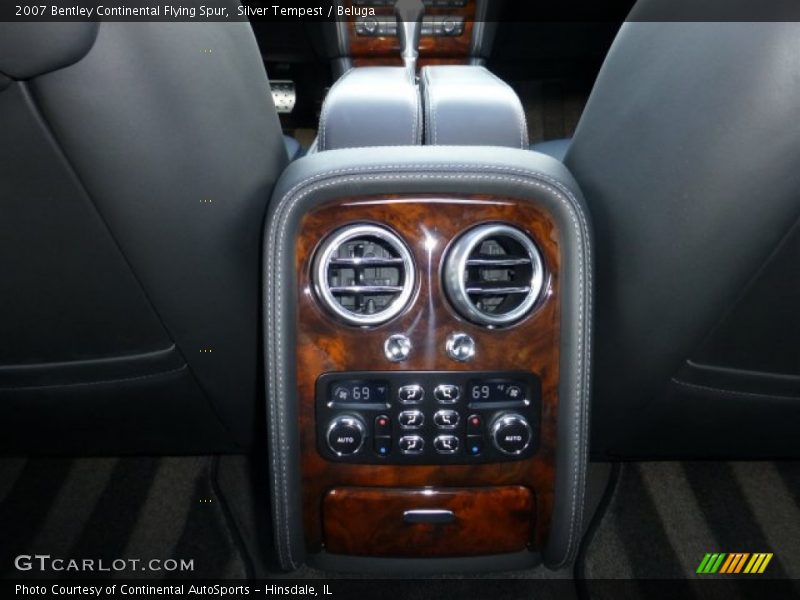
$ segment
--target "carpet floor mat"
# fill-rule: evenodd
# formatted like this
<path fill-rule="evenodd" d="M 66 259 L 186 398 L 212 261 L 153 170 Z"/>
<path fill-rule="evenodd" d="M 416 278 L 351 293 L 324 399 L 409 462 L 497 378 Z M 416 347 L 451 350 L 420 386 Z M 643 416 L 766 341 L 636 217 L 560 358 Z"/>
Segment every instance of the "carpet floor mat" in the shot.
<path fill-rule="evenodd" d="M 518 94 L 524 107 L 529 134 L 529 140 L 531 144 L 552 140 L 572 137 L 587 101 L 591 87 L 578 82 L 560 81 L 511 81 L 510 84 Z"/>
<path fill-rule="evenodd" d="M 800 594 L 797 580 L 800 576 L 800 462 L 660 462 L 656 463 L 623 463 L 617 469 L 606 495 L 602 517 L 598 515 L 585 542 L 577 572 L 579 578 L 591 580 L 616 579 L 688 580 L 683 591 L 687 597 L 704 597 L 703 587 L 694 584 L 702 580 L 727 578 L 732 581 L 783 580 L 785 591 Z M 753 570 L 762 554 L 772 557 L 761 556 L 760 563 L 766 565 L 762 573 L 744 574 L 749 567 Z M 745 587 L 743 597 L 759 593 Z M 614 589 L 600 586 L 601 591 Z M 588 594 L 593 598 L 605 595 Z"/>
<path fill-rule="evenodd" d="M 210 457 L 163 458 L 1 459 L 0 467 L 0 578 L 81 577 L 139 577 L 151 579 L 188 578 L 244 578 L 247 573 L 246 562 L 227 523 L 224 507 L 214 490 L 214 459 Z M 20 572 L 15 565 L 16 556 L 36 554 L 65 559 L 94 560 L 93 568 L 87 571 L 39 571 L 36 567 Z M 119 572 L 96 572 L 101 558 L 106 569 L 117 559 L 138 560 L 142 563 L 129 563 Z M 192 561 L 192 568 L 175 567 L 168 559 Z M 153 558 L 161 562 L 150 565 Z"/>

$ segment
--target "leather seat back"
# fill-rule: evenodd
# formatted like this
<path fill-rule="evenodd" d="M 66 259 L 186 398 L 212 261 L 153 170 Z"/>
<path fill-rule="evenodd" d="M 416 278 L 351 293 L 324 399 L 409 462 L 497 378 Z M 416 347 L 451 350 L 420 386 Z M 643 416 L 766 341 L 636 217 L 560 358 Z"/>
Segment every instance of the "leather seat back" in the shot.
<path fill-rule="evenodd" d="M 800 216 L 800 133 L 795 125 L 800 95 L 800 23 L 682 22 L 647 22 L 649 13 L 664 16 L 668 1 L 640 1 L 631 17 L 639 21 L 624 24 L 605 62 L 564 162 L 581 185 L 593 216 L 597 240 L 597 327 L 594 438 L 596 454 L 680 456 L 714 454 L 714 445 L 731 455 L 752 445 L 741 440 L 770 438 L 763 447 L 767 454 L 786 453 L 790 440 L 777 432 L 781 422 L 796 422 L 798 410 L 776 398 L 747 398 L 745 386 L 699 384 L 719 389 L 702 398 L 675 392 L 676 381 L 705 338 L 718 329 Z M 787 327 L 800 333 L 800 318 L 786 313 L 771 316 L 774 334 Z M 727 325 L 743 333 L 765 325 L 745 319 Z M 763 353 L 797 353 L 797 347 L 764 344 Z M 710 357 L 713 368 L 735 367 Z M 762 301 L 768 303 L 770 295 L 761 290 Z M 750 347 L 754 359 L 760 350 Z M 798 275 L 786 272 L 787 281 Z"/>
<path fill-rule="evenodd" d="M 53 448 L 104 452 L 189 451 L 237 448 L 250 442 L 260 386 L 258 341 L 261 226 L 273 185 L 288 161 L 262 60 L 248 23 L 0 23 L 0 252 L 0 337 L 4 340 L 0 354 L 0 451 L 47 451 Z M 70 428 L 81 436 L 49 439 Z"/>

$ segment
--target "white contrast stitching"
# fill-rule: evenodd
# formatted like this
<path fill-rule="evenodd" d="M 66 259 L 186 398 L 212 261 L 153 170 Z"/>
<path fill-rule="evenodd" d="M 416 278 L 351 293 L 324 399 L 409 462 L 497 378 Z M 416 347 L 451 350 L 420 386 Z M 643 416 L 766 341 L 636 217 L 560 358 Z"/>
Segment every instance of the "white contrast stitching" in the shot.
<path fill-rule="evenodd" d="M 332 95 L 345 79 L 353 73 L 356 69 L 350 69 L 339 78 L 330 89 L 323 104 L 323 108 L 320 120 L 319 147 L 321 151 L 327 150 L 326 144 L 327 142 L 327 125 L 330 108 L 330 99 Z"/>
<path fill-rule="evenodd" d="M 328 147 L 328 125 L 332 95 L 345 79 L 357 69 L 350 69 L 337 80 L 331 88 L 328 93 L 323 104 L 322 112 L 320 118 L 320 124 L 318 138 L 318 150 L 321 151 L 331 150 Z M 422 104 L 419 92 L 416 85 L 412 83 L 411 87 L 412 91 L 408 98 L 413 116 L 413 121 L 411 131 L 412 138 L 411 145 L 420 145 L 421 118 Z M 404 146 L 407 144 L 381 144 L 381 146 L 390 147 Z M 352 149 L 356 147 L 346 147 Z"/>
<path fill-rule="evenodd" d="M 588 388 L 588 370 L 591 358 L 591 332 L 585 316 L 591 310 L 592 269 L 584 269 L 584 260 L 591 266 L 591 249 L 587 221 L 582 209 L 569 189 L 560 182 L 542 173 L 510 167 L 466 164 L 454 165 L 380 165 L 332 170 L 314 175 L 298 183 L 283 196 L 270 227 L 268 240 L 275 240 L 268 261 L 267 282 L 272 281 L 275 267 L 281 263 L 287 222 L 293 206 L 307 196 L 318 190 L 349 182 L 421 179 L 504 181 L 537 187 L 552 192 L 566 207 L 585 256 L 578 254 L 578 332 L 577 375 L 575 394 L 576 404 L 574 412 L 573 449 L 575 456 L 573 467 L 571 513 L 567 548 L 559 566 L 571 561 L 575 543 L 575 527 L 584 510 L 585 494 L 578 484 L 585 471 L 588 449 L 587 441 L 589 406 L 584 394 Z M 286 554 L 281 553 L 281 536 L 277 534 L 278 550 L 282 563 L 285 558 L 292 567 L 296 566 L 292 553 L 289 526 L 288 481 L 286 476 L 285 443 L 285 413 L 282 400 L 285 383 L 274 352 L 269 352 L 269 381 L 270 399 L 279 400 L 270 404 L 270 434 L 274 449 L 271 455 L 273 467 L 280 463 L 283 509 L 276 503 L 274 510 L 277 525 L 283 520 L 285 535 Z M 296 191 L 314 181 L 348 173 L 394 169 L 438 171 L 466 169 L 503 172 L 499 175 L 463 173 L 452 175 L 439 172 L 387 174 L 366 176 L 342 177 L 314 185 L 294 197 Z M 279 269 L 274 290 L 267 289 L 267 317 L 269 330 L 276 332 L 274 348 L 282 348 L 283 340 L 274 307 L 283 289 L 283 269 Z M 549 187 L 540 181 L 511 177 L 507 173 L 515 173 L 549 182 Z M 275 404 L 277 404 L 279 446 L 275 444 Z M 278 487 L 278 468 L 273 468 L 273 484 Z M 276 239 L 276 228 L 280 232 Z M 578 493 L 581 497 L 578 505 Z"/>
<path fill-rule="evenodd" d="M 488 69 L 482 68 L 504 87 L 508 90 L 513 97 L 512 103 L 518 120 L 518 125 L 520 132 L 520 141 L 521 149 L 525 150 L 528 149 L 527 136 L 527 122 L 523 108 L 518 96 L 514 90 L 510 85 Z"/>

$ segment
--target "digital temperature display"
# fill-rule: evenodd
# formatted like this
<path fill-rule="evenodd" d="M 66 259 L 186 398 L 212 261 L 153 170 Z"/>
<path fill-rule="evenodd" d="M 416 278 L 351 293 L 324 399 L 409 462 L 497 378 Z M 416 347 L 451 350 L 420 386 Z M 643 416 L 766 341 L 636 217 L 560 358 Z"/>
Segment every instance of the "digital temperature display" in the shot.
<path fill-rule="evenodd" d="M 331 385 L 330 392 L 330 401 L 334 404 L 386 404 L 388 401 L 388 393 L 389 387 L 387 382 L 381 381 L 339 381 Z"/>
<path fill-rule="evenodd" d="M 522 382 L 515 381 L 481 380 L 468 382 L 467 391 L 467 401 L 471 403 L 504 403 L 513 402 L 527 405 L 529 401 L 526 390 L 526 385 Z"/>

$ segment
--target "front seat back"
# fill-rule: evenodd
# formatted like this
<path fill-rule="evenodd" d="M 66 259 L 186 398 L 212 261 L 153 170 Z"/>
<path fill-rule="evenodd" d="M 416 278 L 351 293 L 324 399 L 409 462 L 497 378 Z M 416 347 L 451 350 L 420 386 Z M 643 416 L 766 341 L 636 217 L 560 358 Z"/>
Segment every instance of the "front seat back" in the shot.
<path fill-rule="evenodd" d="M 235 449 L 251 442 L 258 383 L 259 246 L 263 216 L 274 183 L 288 160 L 264 68 L 251 28 L 248 23 L 104 23 L 0 23 L 0 335 L 0 452 L 190 452 Z"/>
<path fill-rule="evenodd" d="M 800 214 L 800 133 L 796 125 L 800 95 L 800 27 L 799 23 L 735 22 L 679 22 L 668 0 L 640 1 L 608 54 L 565 160 L 581 186 L 593 216 L 597 239 L 597 331 L 593 435 L 596 456 L 783 456 L 798 453 L 795 427 L 800 415 L 800 313 L 786 301 L 800 298 L 798 218 Z M 739 2 L 716 4 L 720 19 L 734 19 Z"/>

